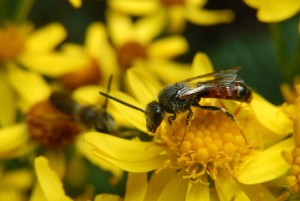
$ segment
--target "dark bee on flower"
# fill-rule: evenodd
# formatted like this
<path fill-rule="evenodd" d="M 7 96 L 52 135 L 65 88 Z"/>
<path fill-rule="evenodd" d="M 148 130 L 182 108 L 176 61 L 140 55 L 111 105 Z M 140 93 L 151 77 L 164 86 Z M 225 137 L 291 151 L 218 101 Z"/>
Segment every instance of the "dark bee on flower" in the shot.
<path fill-rule="evenodd" d="M 172 115 L 168 117 L 168 122 L 172 125 L 172 121 L 176 119 L 176 114 L 182 113 L 188 110 L 186 121 L 187 125 L 189 121 L 193 116 L 193 113 L 190 107 L 195 107 L 203 109 L 224 112 L 231 120 L 235 120 L 234 116 L 226 109 L 222 107 L 202 105 L 198 104 L 201 98 L 209 98 L 226 99 L 249 103 L 251 101 L 252 95 L 251 89 L 244 83 L 244 81 L 237 77 L 237 71 L 241 68 L 237 67 L 224 70 L 217 71 L 187 79 L 167 86 L 162 89 L 158 95 L 158 101 L 152 101 L 146 105 L 145 110 L 141 109 L 100 91 L 101 95 L 144 113 L 146 117 L 146 126 L 149 132 L 155 132 L 164 118 L 166 113 L 171 113 Z"/>
<path fill-rule="evenodd" d="M 114 133 L 117 129 L 115 121 L 111 114 L 108 113 L 107 110 L 108 99 L 107 98 L 102 106 L 96 105 L 87 105 L 81 104 L 77 102 L 67 93 L 57 91 L 53 91 L 49 98 L 51 103 L 55 108 L 64 113 L 72 116 L 85 127 L 89 129 L 95 128 L 94 129 L 100 132 L 107 133 Z M 111 79 L 113 78 L 110 78 L 107 91 L 110 91 Z"/>

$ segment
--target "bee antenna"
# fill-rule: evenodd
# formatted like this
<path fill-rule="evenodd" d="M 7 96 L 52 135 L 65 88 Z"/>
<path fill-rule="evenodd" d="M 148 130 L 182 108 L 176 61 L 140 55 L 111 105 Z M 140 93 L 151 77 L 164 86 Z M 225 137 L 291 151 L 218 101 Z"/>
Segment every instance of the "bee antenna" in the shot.
<path fill-rule="evenodd" d="M 99 92 L 99 93 L 109 99 L 111 99 L 124 105 L 139 111 L 144 113 L 145 115 L 145 111 L 142 109 L 128 103 L 114 97 L 102 92 Z"/>
<path fill-rule="evenodd" d="M 106 93 L 108 94 L 110 92 L 112 80 L 113 76 L 111 74 L 108 81 L 107 89 Z M 103 105 L 103 108 L 106 109 L 108 104 L 108 98 L 107 96 Z"/>

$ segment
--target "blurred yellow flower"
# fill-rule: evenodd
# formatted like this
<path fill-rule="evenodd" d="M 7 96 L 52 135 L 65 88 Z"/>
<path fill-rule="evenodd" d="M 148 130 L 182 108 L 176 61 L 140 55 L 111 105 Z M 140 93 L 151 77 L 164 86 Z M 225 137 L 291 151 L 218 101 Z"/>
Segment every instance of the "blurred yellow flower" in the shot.
<path fill-rule="evenodd" d="M 184 37 L 180 35 L 173 35 L 157 39 L 156 38 L 162 33 L 164 26 L 164 21 L 163 17 L 160 13 L 141 18 L 133 22 L 130 17 L 110 10 L 107 15 L 107 20 L 108 32 L 111 38 L 112 43 L 116 51 L 116 55 L 120 69 L 125 70 L 133 66 L 138 61 L 142 62 L 145 67 L 144 70 L 147 70 L 147 67 L 153 63 L 153 59 L 159 59 L 167 62 L 175 57 L 185 53 L 188 51 L 188 43 Z"/>
<path fill-rule="evenodd" d="M 244 0 L 245 3 L 249 6 L 254 8 L 258 10 L 257 13 L 257 17 L 260 21 L 269 23 L 273 22 L 277 22 L 285 20 L 297 14 L 300 10 L 300 1 L 296 0 L 287 0 L 283 1 L 273 0 Z"/>
<path fill-rule="evenodd" d="M 224 10 L 213 10 L 203 9 L 208 0 L 146 0 L 142 1 L 136 0 L 126 0 L 122 1 L 118 0 L 109 0 L 108 3 L 109 7 L 120 12 L 133 15 L 146 15 L 156 13 L 158 12 L 164 15 L 164 19 L 165 25 L 171 32 L 181 32 L 184 30 L 186 22 L 187 21 L 200 25 L 213 25 L 221 23 L 228 23 L 233 21 L 234 17 L 234 13 L 231 11 L 226 9 Z"/>
<path fill-rule="evenodd" d="M 86 61 L 79 69 L 74 68 L 74 69 L 70 71 L 60 75 L 60 80 L 65 87 L 72 90 L 78 87 L 85 85 L 96 85 L 107 86 L 108 81 L 110 76 L 113 75 L 114 77 L 112 87 L 115 88 L 118 84 L 118 67 L 117 60 L 114 54 L 114 51 L 109 42 L 105 27 L 102 23 L 95 22 L 90 24 L 87 28 L 85 38 L 84 44 L 82 45 L 77 44 L 73 43 L 65 43 L 62 47 L 62 53 L 75 60 L 75 61 L 80 58 Z"/>
<path fill-rule="evenodd" d="M 76 126 L 77 123 L 69 117 L 67 118 L 53 111 L 53 106 L 50 106 L 47 100 L 51 92 L 51 88 L 39 74 L 23 70 L 12 64 L 7 67 L 7 74 L 11 85 L 17 93 L 19 97 L 19 103 L 22 114 L 27 114 L 27 122 L 22 122 L 5 127 L 0 129 L 0 159 L 8 159 L 15 158 L 27 155 L 33 152 L 38 145 L 45 148 L 50 152 L 56 149 L 61 149 L 70 144 L 75 144 L 76 147 L 79 154 L 84 156 L 97 166 L 105 170 L 111 171 L 114 176 L 114 183 L 122 177 L 123 173 L 120 169 L 106 162 L 95 161 L 91 153 L 92 147 L 84 142 Z M 99 86 L 89 86 L 86 91 L 85 88 L 79 88 L 73 92 L 76 99 L 87 101 L 85 103 L 97 103 L 101 97 L 95 91 L 105 90 L 106 89 Z M 92 90 L 88 90 L 91 88 L 95 88 Z M 62 150 L 61 155 L 64 155 Z"/>
<path fill-rule="evenodd" d="M 186 113 L 178 115 L 171 126 L 165 119 L 157 130 L 154 136 L 153 142 L 144 142 L 121 139 L 113 136 L 91 132 L 85 134 L 85 140 L 94 146 L 94 155 L 130 172 L 144 172 L 156 170 L 156 172 L 152 177 L 153 182 L 149 187 L 145 200 L 196 200 L 200 195 L 204 200 L 208 200 L 212 197 L 217 197 L 221 200 L 230 200 L 234 199 L 245 200 L 252 200 L 258 197 L 261 192 L 267 200 L 276 200 L 273 196 L 261 183 L 275 179 L 285 173 L 289 166 L 281 156 L 282 149 L 292 149 L 292 139 L 282 140 L 291 132 L 292 124 L 290 119 L 282 109 L 269 103 L 257 94 L 253 92 L 253 101 L 249 104 L 238 104 L 232 101 L 223 101 L 212 99 L 201 99 L 201 105 L 210 105 L 225 106 L 236 118 L 237 122 L 232 121 L 221 112 L 213 112 L 193 108 L 194 118 L 187 127 L 186 122 Z M 138 102 L 127 95 L 119 92 L 111 92 L 112 95 L 139 107 L 151 101 L 162 87 L 153 79 L 142 73 L 130 69 L 127 76 L 130 77 L 129 89 Z M 147 133 L 145 126 L 145 118 L 142 113 L 117 103 L 112 103 L 134 126 Z M 199 69 L 203 54 L 196 54 L 191 71 L 195 72 L 194 76 L 204 69 Z M 213 68 L 207 63 L 201 64 L 210 70 L 202 73 L 209 73 Z M 257 194 L 250 193 L 254 188 Z M 215 188 L 211 192 L 210 188 Z M 244 134 L 247 140 L 243 138 Z"/>
<path fill-rule="evenodd" d="M 34 181 L 34 176 L 30 169 L 21 168 L 17 170 L 6 170 L 1 165 L 0 174 L 0 200 L 18 201 L 22 200 L 26 200 L 28 190 L 30 190 Z"/>
<path fill-rule="evenodd" d="M 68 0 L 72 5 L 74 8 L 80 8 L 82 4 L 82 1 L 80 0 Z"/>
<path fill-rule="evenodd" d="M 7 97 L 0 101 L 0 121 L 1 126 L 6 126 L 10 125 L 15 121 L 16 109 L 16 98 L 13 93 L 10 85 L 6 77 L 6 67 L 8 68 L 12 65 L 19 65 L 33 71 L 52 76 L 62 74 L 81 67 L 86 61 L 81 58 L 74 58 L 55 51 L 55 48 L 66 38 L 66 32 L 62 25 L 58 23 L 53 23 L 32 32 L 33 27 L 29 24 L 26 24 L 18 26 L 11 24 L 7 24 L 2 28 L 0 30 L 0 79 L 1 77 L 0 86 L 0 91 L 3 97 Z"/>

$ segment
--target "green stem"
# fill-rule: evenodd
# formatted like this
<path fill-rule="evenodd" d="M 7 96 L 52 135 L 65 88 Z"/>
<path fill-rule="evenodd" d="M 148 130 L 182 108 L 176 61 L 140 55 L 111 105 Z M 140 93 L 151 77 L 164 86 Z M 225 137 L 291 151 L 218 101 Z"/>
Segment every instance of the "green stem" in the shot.
<path fill-rule="evenodd" d="M 25 19 L 26 21 L 33 5 L 34 1 L 35 0 L 20 0 L 20 1 L 15 13 L 15 17 L 14 18 L 16 23 L 19 24 L 25 21 Z"/>

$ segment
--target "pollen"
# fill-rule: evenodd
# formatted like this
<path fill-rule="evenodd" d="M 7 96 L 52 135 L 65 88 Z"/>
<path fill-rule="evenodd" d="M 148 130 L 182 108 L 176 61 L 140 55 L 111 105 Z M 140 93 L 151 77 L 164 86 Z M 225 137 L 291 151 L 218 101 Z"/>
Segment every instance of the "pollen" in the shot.
<path fill-rule="evenodd" d="M 287 162 L 290 163 L 291 166 L 290 170 L 290 174 L 286 179 L 287 184 L 289 187 L 291 192 L 295 193 L 299 193 L 300 191 L 300 147 L 296 146 L 292 152 L 293 153 L 288 152 L 290 153 L 285 152 L 284 155 L 283 155 Z"/>
<path fill-rule="evenodd" d="M 41 146 L 49 148 L 60 148 L 72 143 L 75 138 L 80 132 L 80 125 L 75 121 L 73 117 L 65 114 L 59 111 L 53 106 L 51 104 L 48 100 L 40 102 L 31 107 L 27 114 L 26 118 L 28 130 L 32 138 L 38 142 Z"/>
<path fill-rule="evenodd" d="M 15 26 L 11 24 L 8 24 L 1 28 L 0 29 L 0 63 L 16 58 L 23 50 L 25 46 L 25 37 L 23 33 Z"/>
<path fill-rule="evenodd" d="M 159 141 L 167 147 L 172 156 L 177 156 L 177 160 L 170 164 L 173 167 L 177 167 L 180 169 L 185 170 L 185 174 L 184 178 L 190 178 L 193 182 L 200 181 L 203 174 L 209 175 L 212 179 L 216 178 L 217 174 L 220 169 L 227 171 L 230 175 L 234 173 L 238 166 L 244 159 L 243 157 L 249 154 L 251 147 L 245 140 L 241 132 L 240 128 L 235 121 L 231 120 L 222 112 L 214 112 L 198 109 L 193 109 L 194 117 L 186 126 L 186 113 L 178 115 L 171 125 L 166 121 L 164 125 L 165 129 L 161 129 L 158 135 Z M 241 126 L 243 122 L 239 122 Z"/>
<path fill-rule="evenodd" d="M 69 90 L 73 90 L 81 86 L 87 85 L 98 84 L 101 78 L 101 75 L 100 68 L 99 64 L 95 59 L 91 58 L 89 63 L 85 66 L 82 68 L 80 70 L 68 73 L 60 77 L 60 79 L 64 87 Z"/>
<path fill-rule="evenodd" d="M 126 69 L 130 68 L 134 63 L 135 61 L 139 60 L 143 60 L 147 59 L 148 56 L 147 51 L 145 46 L 137 42 L 133 41 L 130 41 L 116 48 L 116 50 L 118 58 L 118 62 L 121 68 Z"/>

